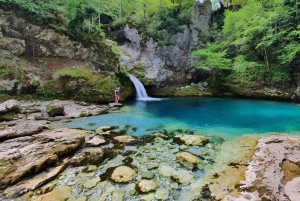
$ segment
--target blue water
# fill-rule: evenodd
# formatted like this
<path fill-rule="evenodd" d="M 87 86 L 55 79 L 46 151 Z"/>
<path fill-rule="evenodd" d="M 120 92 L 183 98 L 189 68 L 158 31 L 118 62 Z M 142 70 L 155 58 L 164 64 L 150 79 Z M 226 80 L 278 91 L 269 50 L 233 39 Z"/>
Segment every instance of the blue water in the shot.
<path fill-rule="evenodd" d="M 170 130 L 181 129 L 185 130 L 188 129 L 193 130 L 195 134 L 204 135 L 216 135 L 221 136 L 226 139 L 231 139 L 237 136 L 244 134 L 287 133 L 298 135 L 300 132 L 300 106 L 294 103 L 272 101 L 252 100 L 225 98 L 173 98 L 169 99 L 164 99 L 160 101 L 136 101 L 124 103 L 125 106 L 118 111 L 103 115 L 77 119 L 62 126 L 77 127 L 84 127 L 89 129 L 93 129 L 100 126 L 111 125 L 119 126 L 130 125 L 137 127 L 137 131 L 131 133 L 137 136 L 152 133 L 157 128 Z"/>

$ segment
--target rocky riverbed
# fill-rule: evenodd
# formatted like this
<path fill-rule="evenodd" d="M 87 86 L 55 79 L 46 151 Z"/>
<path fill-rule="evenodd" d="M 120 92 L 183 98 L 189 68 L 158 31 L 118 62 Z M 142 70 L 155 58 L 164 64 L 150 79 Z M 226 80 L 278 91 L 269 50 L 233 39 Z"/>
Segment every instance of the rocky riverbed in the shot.
<path fill-rule="evenodd" d="M 134 128 L 129 125 L 111 126 L 100 127 L 93 130 L 62 128 L 52 128 L 50 121 L 70 121 L 75 118 L 93 115 L 97 115 L 118 109 L 117 105 L 90 105 L 86 103 L 69 101 L 35 102 L 20 102 L 11 100 L 0 105 L 0 116 L 3 120 L 0 124 L 0 200 L 31 200 L 35 201 L 64 200 L 75 201 L 124 200 L 128 201 L 149 200 L 224 200 L 228 201 L 267 200 L 277 200 L 296 201 L 300 196 L 300 139 L 293 136 L 276 134 L 262 137 L 244 135 L 231 141 L 224 141 L 218 138 L 183 133 L 175 136 L 159 133 L 138 137 L 126 135 Z"/>

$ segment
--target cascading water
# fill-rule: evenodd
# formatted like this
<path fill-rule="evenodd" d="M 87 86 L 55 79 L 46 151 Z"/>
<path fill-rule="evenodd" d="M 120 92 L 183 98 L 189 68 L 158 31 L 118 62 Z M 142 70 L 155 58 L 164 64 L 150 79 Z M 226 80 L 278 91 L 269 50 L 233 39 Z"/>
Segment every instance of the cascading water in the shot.
<path fill-rule="evenodd" d="M 134 85 L 137 93 L 137 100 L 151 101 L 154 100 L 162 100 L 159 98 L 155 98 L 149 97 L 144 87 L 144 86 L 137 78 L 132 75 L 130 75 L 130 78 Z"/>

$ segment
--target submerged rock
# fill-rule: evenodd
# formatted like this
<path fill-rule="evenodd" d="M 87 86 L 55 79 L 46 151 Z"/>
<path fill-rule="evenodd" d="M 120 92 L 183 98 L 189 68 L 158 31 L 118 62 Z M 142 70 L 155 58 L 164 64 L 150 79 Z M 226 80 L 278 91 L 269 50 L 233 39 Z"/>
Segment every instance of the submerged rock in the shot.
<path fill-rule="evenodd" d="M 139 181 L 136 185 L 136 190 L 141 193 L 148 193 L 155 190 L 156 189 L 160 186 L 160 184 L 155 182 L 152 180 L 144 180 L 146 179 Z"/>
<path fill-rule="evenodd" d="M 171 176 L 172 179 L 181 184 L 186 185 L 190 184 L 195 178 L 193 174 L 192 174 L 188 171 L 184 170 L 180 170 L 178 171 L 174 171 Z"/>
<path fill-rule="evenodd" d="M 123 183 L 125 183 L 135 179 L 136 177 L 136 172 L 131 168 L 127 166 L 118 166 L 113 172 L 111 176 L 111 179 L 116 182 Z"/>
<path fill-rule="evenodd" d="M 84 188 L 88 188 L 88 189 L 93 187 L 97 185 L 98 182 L 100 182 L 100 177 L 96 177 L 92 179 L 87 181 L 83 184 Z"/>
<path fill-rule="evenodd" d="M 188 152 L 183 152 L 176 155 L 176 157 L 177 161 L 182 165 L 188 169 L 191 169 L 192 170 L 197 167 L 197 164 L 199 160 L 196 156 Z"/>
<path fill-rule="evenodd" d="M 180 143 L 184 143 L 185 145 L 202 146 L 209 142 L 209 139 L 203 136 L 197 135 L 178 135 L 174 137 L 174 142 Z"/>
<path fill-rule="evenodd" d="M 72 188 L 68 186 L 63 187 L 59 188 L 58 188 L 48 193 L 37 198 L 34 198 L 31 200 L 36 201 L 55 201 L 66 200 L 70 197 L 71 197 L 72 192 Z"/>
<path fill-rule="evenodd" d="M 117 136 L 112 139 L 117 143 L 122 144 L 133 144 L 139 141 L 135 138 L 131 136 Z"/>

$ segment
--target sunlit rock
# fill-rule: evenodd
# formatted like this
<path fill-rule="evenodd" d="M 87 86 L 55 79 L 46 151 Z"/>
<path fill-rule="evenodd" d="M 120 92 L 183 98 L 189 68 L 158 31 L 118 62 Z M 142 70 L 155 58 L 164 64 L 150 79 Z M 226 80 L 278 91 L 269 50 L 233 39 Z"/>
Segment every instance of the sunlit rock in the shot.
<path fill-rule="evenodd" d="M 116 182 L 121 182 L 121 183 L 130 181 L 134 179 L 135 179 L 136 175 L 136 172 L 131 168 L 127 166 L 120 166 L 116 168 L 113 172 L 111 176 L 111 179 Z"/>
<path fill-rule="evenodd" d="M 71 195 L 72 188 L 67 186 L 59 188 L 58 188 L 48 193 L 37 198 L 33 199 L 33 201 L 52 201 L 67 200 Z"/>
<path fill-rule="evenodd" d="M 155 190 L 156 189 L 160 186 L 160 184 L 152 180 L 145 180 L 145 179 L 140 181 L 136 184 L 136 188 L 138 192 L 143 193 L 148 193 Z"/>
<path fill-rule="evenodd" d="M 184 143 L 185 145 L 202 146 L 206 144 L 207 142 L 208 144 L 209 139 L 203 136 L 197 135 L 178 135 L 174 137 L 174 142 L 180 143 Z"/>
<path fill-rule="evenodd" d="M 176 155 L 176 157 L 177 161 L 182 165 L 188 169 L 192 169 L 191 170 L 197 167 L 197 164 L 199 160 L 196 156 L 188 152 L 183 152 Z"/>
<path fill-rule="evenodd" d="M 100 138 L 96 136 L 94 137 L 85 143 L 88 145 L 91 146 L 98 146 L 106 143 L 105 139 Z"/>

